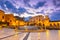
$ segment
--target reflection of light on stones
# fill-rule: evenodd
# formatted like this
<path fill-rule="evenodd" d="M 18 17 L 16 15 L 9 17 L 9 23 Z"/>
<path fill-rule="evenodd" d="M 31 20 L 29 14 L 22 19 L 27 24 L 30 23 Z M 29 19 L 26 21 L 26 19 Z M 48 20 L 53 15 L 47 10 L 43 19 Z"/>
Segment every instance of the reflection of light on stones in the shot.
<path fill-rule="evenodd" d="M 27 26 L 24 26 L 26 31 L 28 31 Z"/>
<path fill-rule="evenodd" d="M 58 39 L 60 40 L 60 30 L 58 30 Z"/>
<path fill-rule="evenodd" d="M 12 40 L 19 40 L 19 37 L 18 32 L 15 32 L 14 39 Z"/>
<path fill-rule="evenodd" d="M 40 31 L 38 34 L 38 40 L 40 40 Z"/>
<path fill-rule="evenodd" d="M 50 33 L 48 29 L 46 32 L 46 34 L 47 40 L 49 40 L 50 36 L 50 34 L 48 33 Z"/>
<path fill-rule="evenodd" d="M 14 31 L 17 32 L 18 30 L 18 28 L 15 28 Z"/>
<path fill-rule="evenodd" d="M 2 26 L 0 26 L 0 30 L 2 30 Z"/>

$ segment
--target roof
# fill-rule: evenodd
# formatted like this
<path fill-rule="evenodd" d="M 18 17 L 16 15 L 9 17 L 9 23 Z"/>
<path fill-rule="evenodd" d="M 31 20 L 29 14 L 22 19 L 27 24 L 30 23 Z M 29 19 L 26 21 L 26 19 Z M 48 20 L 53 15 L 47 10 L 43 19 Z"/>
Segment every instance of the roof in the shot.
<path fill-rule="evenodd" d="M 2 13 L 6 13 L 2 10 L 0 10 L 0 14 L 2 11 Z"/>

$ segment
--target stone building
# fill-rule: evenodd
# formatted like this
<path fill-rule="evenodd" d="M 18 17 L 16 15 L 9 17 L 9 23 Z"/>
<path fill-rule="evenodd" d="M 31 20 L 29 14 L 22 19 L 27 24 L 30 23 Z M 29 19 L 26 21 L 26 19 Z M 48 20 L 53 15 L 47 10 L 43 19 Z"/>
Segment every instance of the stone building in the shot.
<path fill-rule="evenodd" d="M 23 18 L 16 16 L 15 16 L 17 24 L 21 27 L 24 26 L 26 26 L 26 23 L 23 19 Z"/>
<path fill-rule="evenodd" d="M 29 20 L 29 25 L 34 24 L 35 27 L 35 25 L 38 26 L 43 27 L 41 26 L 49 28 L 51 27 L 56 28 L 60 28 L 59 25 L 60 27 L 60 21 L 51 21 L 47 15 L 45 17 L 41 15 L 33 17 Z"/>
<path fill-rule="evenodd" d="M 50 25 L 50 21 L 48 16 L 46 15 L 43 21 L 43 26 L 49 27 Z"/>
<path fill-rule="evenodd" d="M 29 23 L 29 25 L 39 25 L 40 24 L 41 25 L 43 21 L 44 17 L 45 16 L 40 15 L 30 18 Z"/>
<path fill-rule="evenodd" d="M 16 19 L 15 19 L 13 14 L 5 14 L 5 18 L 7 23 L 8 21 L 8 25 L 11 26 L 16 26 Z"/>
<path fill-rule="evenodd" d="M 15 27 L 28 26 L 35 26 L 39 27 L 37 26 L 41 27 L 45 27 L 50 28 L 50 27 L 55 28 L 60 28 L 60 20 L 58 21 L 51 21 L 47 15 L 43 16 L 44 15 L 33 16 L 35 17 L 30 18 L 30 20 L 26 22 L 22 19 L 24 18 L 16 17 L 12 14 L 5 14 L 5 12 L 1 10 L 0 11 L 0 22 L 4 22 L 8 23 L 7 26 Z"/>
<path fill-rule="evenodd" d="M 0 22 L 6 22 L 7 24 L 7 26 L 12 27 L 24 26 L 26 25 L 26 23 L 23 19 L 19 17 L 19 20 L 17 16 L 17 18 L 12 14 L 5 14 L 5 12 L 1 10 L 0 11 Z"/>
<path fill-rule="evenodd" d="M 4 15 L 5 12 L 1 10 L 0 11 L 0 20 L 1 22 L 5 22 L 5 13 Z"/>
<path fill-rule="evenodd" d="M 50 21 L 50 25 L 48 26 L 55 28 L 60 28 L 60 21 Z"/>

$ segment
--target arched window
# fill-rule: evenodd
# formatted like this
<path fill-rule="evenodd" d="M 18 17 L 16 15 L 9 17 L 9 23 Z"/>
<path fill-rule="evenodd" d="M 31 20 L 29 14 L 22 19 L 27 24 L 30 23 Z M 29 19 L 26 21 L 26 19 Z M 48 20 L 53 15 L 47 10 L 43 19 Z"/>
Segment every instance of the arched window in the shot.
<path fill-rule="evenodd" d="M 12 22 L 12 20 L 9 21 Z"/>
<path fill-rule="evenodd" d="M 52 26 L 52 24 L 49 25 Z"/>
<path fill-rule="evenodd" d="M 4 16 L 1 17 L 4 19 Z"/>
<path fill-rule="evenodd" d="M 36 23 L 33 24 L 36 25 Z"/>
<path fill-rule="evenodd" d="M 41 23 L 39 23 L 39 26 L 41 26 Z"/>
<path fill-rule="evenodd" d="M 44 23 L 43 26 L 45 26 Z"/>
<path fill-rule="evenodd" d="M 59 23 L 57 23 L 57 26 L 59 26 Z"/>
<path fill-rule="evenodd" d="M 41 21 L 40 18 L 39 21 Z"/>
<path fill-rule="evenodd" d="M 55 22 L 54 25 L 55 26 L 56 26 Z"/>

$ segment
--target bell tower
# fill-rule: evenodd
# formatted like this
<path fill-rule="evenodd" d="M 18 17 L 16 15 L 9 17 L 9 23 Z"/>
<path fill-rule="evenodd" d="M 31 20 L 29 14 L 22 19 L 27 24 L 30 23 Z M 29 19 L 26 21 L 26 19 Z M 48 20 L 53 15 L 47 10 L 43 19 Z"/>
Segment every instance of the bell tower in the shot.
<path fill-rule="evenodd" d="M 48 15 L 45 15 L 44 22 L 45 27 L 48 27 L 49 25 L 49 19 Z"/>
<path fill-rule="evenodd" d="M 46 22 L 47 21 L 49 21 L 49 16 L 47 14 L 45 17 Z"/>

